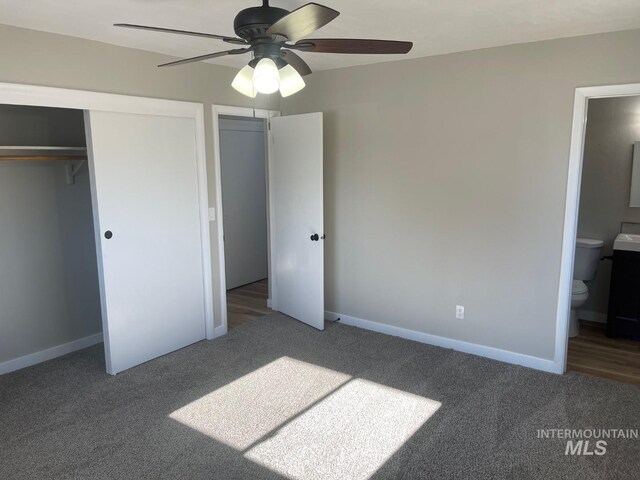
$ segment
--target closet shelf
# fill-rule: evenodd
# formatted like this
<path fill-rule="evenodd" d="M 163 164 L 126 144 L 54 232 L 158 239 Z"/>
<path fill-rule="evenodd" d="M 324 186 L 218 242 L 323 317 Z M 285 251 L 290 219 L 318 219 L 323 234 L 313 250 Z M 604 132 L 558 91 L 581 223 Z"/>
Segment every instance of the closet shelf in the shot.
<path fill-rule="evenodd" d="M 63 147 L 41 146 L 0 146 L 0 161 L 74 161 L 87 160 L 87 149 L 84 147 Z"/>

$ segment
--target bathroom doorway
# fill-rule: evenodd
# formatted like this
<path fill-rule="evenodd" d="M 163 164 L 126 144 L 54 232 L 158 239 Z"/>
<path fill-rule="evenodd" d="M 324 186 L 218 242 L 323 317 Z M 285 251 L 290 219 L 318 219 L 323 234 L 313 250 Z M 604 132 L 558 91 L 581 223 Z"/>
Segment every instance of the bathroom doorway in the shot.
<path fill-rule="evenodd" d="M 624 295 L 640 298 L 640 292 L 629 286 L 635 279 L 635 254 L 640 267 L 640 252 L 626 252 L 629 247 L 619 242 L 620 235 L 633 236 L 640 233 L 640 201 L 635 207 L 633 198 L 634 186 L 640 193 L 640 87 L 635 95 L 613 95 L 601 90 L 613 87 L 595 87 L 595 89 L 577 89 L 576 108 L 584 102 L 584 124 L 575 121 L 569 184 L 571 190 L 572 173 L 576 182 L 573 237 L 568 238 L 565 223 L 565 242 L 571 241 L 571 288 L 565 291 L 565 301 L 570 304 L 570 312 L 562 338 L 559 320 L 559 341 L 565 340 L 566 370 L 640 385 L 640 328 L 635 329 L 634 322 L 640 326 L 640 306 L 630 309 Z M 580 128 L 579 158 L 575 158 L 577 128 Z M 563 253 L 563 267 L 567 262 L 567 248 L 566 242 Z M 570 197 L 568 192 L 567 213 L 571 212 Z M 638 286 L 640 286 L 640 268 L 638 270 Z M 634 156 L 636 166 L 634 183 Z"/>

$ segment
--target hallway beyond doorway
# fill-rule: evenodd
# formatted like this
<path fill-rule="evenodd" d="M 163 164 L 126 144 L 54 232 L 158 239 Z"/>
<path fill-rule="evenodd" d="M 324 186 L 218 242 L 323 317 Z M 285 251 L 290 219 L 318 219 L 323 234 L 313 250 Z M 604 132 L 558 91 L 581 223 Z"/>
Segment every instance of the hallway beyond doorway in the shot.
<path fill-rule="evenodd" d="M 252 283 L 227 291 L 227 323 L 229 330 L 245 323 L 267 315 L 274 311 L 267 307 L 268 291 L 268 279 L 264 279 L 257 282 Z"/>

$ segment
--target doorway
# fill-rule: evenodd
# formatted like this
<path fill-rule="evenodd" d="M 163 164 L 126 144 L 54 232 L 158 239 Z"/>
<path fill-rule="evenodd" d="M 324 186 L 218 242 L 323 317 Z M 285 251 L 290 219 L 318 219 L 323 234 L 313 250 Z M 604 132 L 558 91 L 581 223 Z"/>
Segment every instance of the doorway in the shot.
<path fill-rule="evenodd" d="M 219 288 L 216 292 L 219 299 L 217 312 L 222 320 L 215 328 L 215 336 L 224 335 L 229 327 L 227 305 L 227 272 L 225 266 L 225 205 L 223 201 L 220 126 L 221 118 L 225 116 L 265 119 L 266 182 L 267 207 L 266 212 L 268 264 L 268 307 L 320 330 L 324 330 L 324 256 L 323 193 L 323 116 L 320 112 L 281 117 L 278 112 L 237 107 L 217 106 L 212 106 L 215 165 L 215 208 L 210 209 L 209 216 L 210 221 L 215 221 L 218 267 L 217 275 Z"/>
<path fill-rule="evenodd" d="M 581 88 L 576 89 L 572 138 L 566 203 L 556 340 L 556 365 L 558 373 L 574 371 L 640 385 L 640 342 L 609 333 L 612 315 L 610 298 L 613 254 L 619 246 L 613 247 L 618 233 L 633 233 L 640 228 L 640 211 L 630 207 L 631 174 L 634 142 L 638 141 L 640 110 L 640 84 Z"/>
<path fill-rule="evenodd" d="M 272 313 L 267 304 L 269 287 L 268 261 L 267 194 L 267 152 L 268 148 L 266 119 L 241 116 L 221 115 L 218 119 L 222 202 L 224 238 L 225 278 L 227 293 L 227 324 L 230 329 Z"/>
<path fill-rule="evenodd" d="M 215 232 L 218 248 L 218 308 L 216 312 L 221 321 L 217 327 L 215 336 L 223 335 L 230 329 L 270 313 L 276 296 L 276 287 L 272 273 L 273 257 L 272 248 L 274 234 L 271 224 L 273 202 L 271 197 L 269 164 L 272 146 L 268 138 L 271 119 L 280 115 L 277 111 L 239 107 L 213 105 L 212 109 L 216 184 L 215 193 L 216 208 L 210 211 L 209 220 L 215 220 Z M 231 268 L 227 271 L 227 244 L 247 231 L 259 232 L 260 241 L 243 241 L 243 247 L 229 246 L 229 251 L 233 255 Z M 257 258 L 262 267 L 251 266 L 242 272 L 243 260 L 238 258 L 243 251 L 249 249 L 251 258 Z M 251 212 L 252 218 L 260 218 L 258 227 L 237 221 L 237 215 L 243 208 Z M 233 168 L 232 161 L 238 155 L 233 149 L 242 149 L 245 154 L 242 168 Z M 247 196 L 243 185 L 234 185 L 234 181 L 240 181 L 248 175 L 254 190 Z M 262 241 L 266 229 L 266 276 L 258 278 L 264 270 L 264 245 Z M 225 222 L 231 219 L 229 228 L 235 228 L 228 240 Z M 225 202 L 224 183 L 227 184 L 226 197 L 231 213 L 228 217 Z M 252 146 L 239 145 L 243 139 L 249 139 Z M 240 278 L 249 278 L 248 283 L 238 283 Z M 227 287 L 227 281 L 233 282 Z M 236 192 L 230 191 L 235 186 Z M 223 167 L 223 153 L 225 157 Z"/>
<path fill-rule="evenodd" d="M 578 225 L 572 289 L 572 312 L 570 318 L 567 370 L 608 378 L 628 383 L 640 384 L 640 341 L 607 331 L 610 307 L 616 296 L 609 293 L 616 283 L 612 277 L 615 250 L 621 246 L 615 245 L 618 234 L 640 234 L 640 208 L 634 207 L 631 196 L 633 190 L 632 173 L 635 153 L 640 163 L 640 149 L 633 146 L 640 138 L 640 95 L 589 99 L 585 134 L 579 205 Z"/>

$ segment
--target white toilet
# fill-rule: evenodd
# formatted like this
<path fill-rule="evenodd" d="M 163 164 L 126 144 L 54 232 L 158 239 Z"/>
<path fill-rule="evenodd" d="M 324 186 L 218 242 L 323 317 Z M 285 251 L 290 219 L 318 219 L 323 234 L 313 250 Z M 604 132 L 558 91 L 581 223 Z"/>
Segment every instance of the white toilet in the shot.
<path fill-rule="evenodd" d="M 603 241 L 583 238 L 577 238 L 572 287 L 571 307 L 569 333 L 570 338 L 579 335 L 579 327 L 577 315 L 577 309 L 581 307 L 587 300 L 589 296 L 589 291 L 585 282 L 591 281 L 595 278 L 602 251 Z"/>

